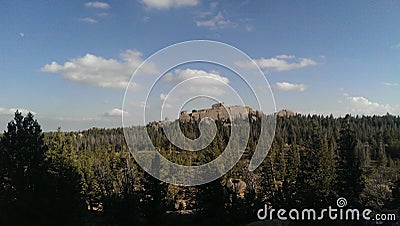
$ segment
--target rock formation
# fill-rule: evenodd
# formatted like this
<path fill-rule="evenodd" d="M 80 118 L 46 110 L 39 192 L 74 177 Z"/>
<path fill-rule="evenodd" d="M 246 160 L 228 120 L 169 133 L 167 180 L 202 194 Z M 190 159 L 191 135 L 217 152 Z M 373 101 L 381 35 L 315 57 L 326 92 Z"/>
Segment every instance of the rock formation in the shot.
<path fill-rule="evenodd" d="M 249 107 L 245 106 L 224 106 L 223 103 L 218 103 L 213 105 L 210 109 L 206 109 L 194 110 L 190 113 L 186 111 L 182 111 L 180 114 L 179 120 L 184 122 L 195 121 L 199 121 L 204 118 L 208 117 L 214 120 L 226 120 L 230 119 L 230 115 L 232 119 L 246 119 L 251 115 L 256 113 Z"/>
<path fill-rule="evenodd" d="M 295 114 L 292 110 L 284 109 L 280 110 L 278 113 L 277 111 L 277 116 L 283 117 L 287 117 L 294 116 Z"/>

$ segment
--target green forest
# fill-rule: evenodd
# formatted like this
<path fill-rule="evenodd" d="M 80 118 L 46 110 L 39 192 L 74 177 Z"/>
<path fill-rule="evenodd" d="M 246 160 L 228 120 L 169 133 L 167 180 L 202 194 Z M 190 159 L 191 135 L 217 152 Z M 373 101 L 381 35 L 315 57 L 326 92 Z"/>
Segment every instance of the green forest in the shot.
<path fill-rule="evenodd" d="M 17 111 L 0 137 L 0 225 L 204 225 L 243 225 L 258 221 L 257 210 L 267 204 L 274 208 L 324 208 L 335 205 L 339 197 L 347 198 L 348 207 L 372 209 L 379 212 L 395 210 L 400 207 L 400 117 L 387 114 L 383 116 L 347 116 L 341 117 L 296 114 L 289 117 L 277 117 L 275 137 L 267 157 L 259 168 L 251 173 L 247 167 L 257 144 L 260 131 L 260 116 L 250 119 L 251 130 L 246 150 L 237 165 L 222 177 L 207 184 L 192 187 L 166 184 L 146 173 L 135 162 L 125 142 L 123 128 L 94 128 L 83 131 L 63 132 L 61 128 L 55 132 L 43 132 L 39 123 L 30 112 L 25 116 Z M 211 144 L 203 150 L 195 152 L 187 152 L 174 147 L 163 134 L 163 130 L 156 122 L 130 128 L 139 130 L 146 129 L 158 151 L 169 160 L 184 165 L 201 165 L 214 159 L 225 149 L 230 137 L 229 121 L 215 120 L 218 132 Z M 179 125 L 186 136 L 193 139 L 199 136 L 198 123 L 186 122 Z M 340 222 L 326 221 L 326 225 L 364 225 L 364 222 Z M 309 225 L 311 222 L 290 222 L 294 225 L 300 224 Z M 138 136 L 135 145 L 144 145 Z M 160 173 L 169 174 L 168 169 L 161 169 Z"/>

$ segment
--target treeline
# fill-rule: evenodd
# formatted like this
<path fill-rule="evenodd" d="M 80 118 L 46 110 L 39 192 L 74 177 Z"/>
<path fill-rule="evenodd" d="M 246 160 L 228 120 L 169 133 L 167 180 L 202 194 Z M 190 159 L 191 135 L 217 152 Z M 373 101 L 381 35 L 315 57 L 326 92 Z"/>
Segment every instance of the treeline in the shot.
<path fill-rule="evenodd" d="M 254 172 L 248 171 L 247 166 L 257 143 L 260 130 L 260 117 L 250 119 L 251 128 L 249 141 L 242 158 L 234 168 L 221 178 L 204 185 L 193 187 L 170 185 L 163 183 L 144 172 L 134 161 L 126 145 L 122 128 L 110 129 L 95 128 L 79 132 L 58 132 L 42 133 L 40 126 L 30 113 L 25 117 L 17 112 L 0 139 L 0 225 L 188 225 L 220 224 L 237 225 L 257 221 L 257 210 L 267 204 L 275 208 L 324 208 L 335 205 L 338 197 L 346 197 L 349 207 L 367 207 L 378 211 L 399 208 L 400 199 L 400 118 L 391 115 L 354 117 L 348 115 L 341 118 L 297 115 L 290 117 L 278 117 L 275 137 L 268 155 L 261 166 Z M 187 152 L 176 147 L 167 140 L 160 123 L 151 123 L 145 127 L 130 127 L 134 131 L 147 130 L 157 150 L 170 161 L 185 165 L 200 165 L 215 158 L 223 151 L 230 139 L 230 127 L 228 121 L 216 121 L 217 135 L 208 147 L 198 152 Z M 181 123 L 180 127 L 187 137 L 196 138 L 200 135 L 198 125 L 193 123 Z M 133 133 L 134 148 L 145 149 L 150 147 L 140 133 Z M 238 190 L 232 180 L 246 185 Z M 161 169 L 160 173 L 169 174 L 168 169 Z"/>

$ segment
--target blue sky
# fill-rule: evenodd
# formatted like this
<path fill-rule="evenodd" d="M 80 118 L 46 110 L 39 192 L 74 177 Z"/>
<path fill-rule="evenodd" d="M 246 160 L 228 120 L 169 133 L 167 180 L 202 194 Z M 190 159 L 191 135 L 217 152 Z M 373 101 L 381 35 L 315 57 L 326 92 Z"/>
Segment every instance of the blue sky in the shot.
<path fill-rule="evenodd" d="M 264 72 L 273 90 L 277 109 L 288 108 L 300 113 L 332 114 L 339 116 L 347 113 L 364 115 L 383 114 L 400 114 L 400 21 L 400 1 L 242 1 L 162 0 L 142 0 L 91 2 L 87 1 L 15 1 L 2 1 L 0 11 L 0 129 L 4 130 L 15 109 L 34 112 L 45 130 L 55 130 L 59 125 L 64 130 L 80 130 L 92 127 L 121 127 L 121 113 L 136 117 L 135 109 L 122 109 L 122 102 L 127 83 L 134 70 L 147 58 L 160 49 L 179 42 L 200 39 L 207 39 L 226 43 L 242 50 L 252 58 Z M 226 69 L 208 65 L 188 64 L 171 71 L 172 79 L 164 78 L 166 83 L 182 78 L 206 75 L 235 85 L 234 78 Z M 157 73 L 157 65 L 149 65 L 146 73 Z M 168 90 L 158 90 L 163 100 Z M 207 88 L 219 89 L 217 84 L 207 84 Z M 135 107 L 142 107 L 138 101 Z M 131 124 L 140 123 L 139 119 Z"/>

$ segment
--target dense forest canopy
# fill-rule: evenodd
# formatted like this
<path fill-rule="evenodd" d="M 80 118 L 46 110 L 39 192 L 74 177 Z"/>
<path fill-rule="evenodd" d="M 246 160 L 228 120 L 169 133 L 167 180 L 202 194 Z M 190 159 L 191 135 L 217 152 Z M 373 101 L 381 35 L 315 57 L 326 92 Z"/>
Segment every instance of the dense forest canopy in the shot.
<path fill-rule="evenodd" d="M 323 208 L 335 204 L 337 197 L 345 197 L 351 207 L 368 207 L 380 212 L 399 208 L 400 199 L 400 117 L 391 115 L 377 116 L 349 116 L 341 117 L 310 115 L 296 115 L 288 117 L 278 117 L 274 141 L 267 157 L 259 168 L 253 172 L 248 171 L 247 166 L 257 144 L 260 130 L 260 119 L 250 119 L 251 131 L 246 150 L 237 165 L 221 178 L 202 186 L 185 187 L 163 183 L 146 173 L 136 164 L 127 147 L 122 128 L 104 129 L 97 128 L 76 132 L 43 132 L 31 113 L 25 116 L 18 112 L 0 137 L 0 225 L 130 225 L 135 224 L 146 225 L 168 224 L 175 225 L 183 221 L 195 225 L 212 224 L 242 224 L 257 221 L 256 211 L 266 203 L 276 208 Z M 208 147 L 198 152 L 187 152 L 176 147 L 169 142 L 157 122 L 151 123 L 144 127 L 131 127 L 132 130 L 147 130 L 156 149 L 169 160 L 184 165 L 201 165 L 214 159 L 223 151 L 230 139 L 229 121 L 215 120 L 219 132 Z M 186 122 L 179 125 L 186 137 L 197 138 L 199 134 L 198 123 Z M 141 137 L 137 137 L 135 143 L 137 147 L 146 145 Z M 161 168 L 159 174 L 170 174 L 167 168 Z"/>

